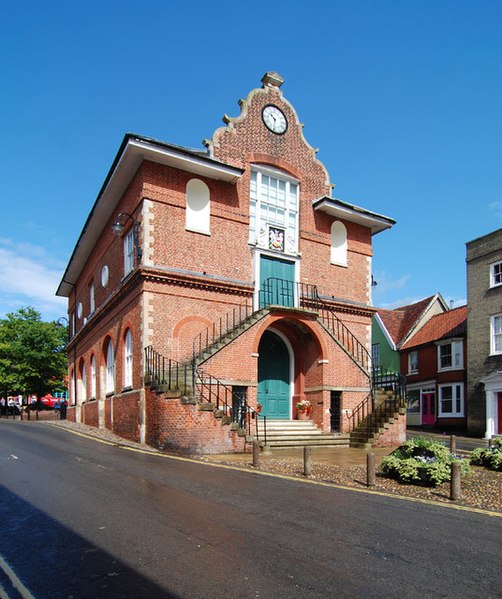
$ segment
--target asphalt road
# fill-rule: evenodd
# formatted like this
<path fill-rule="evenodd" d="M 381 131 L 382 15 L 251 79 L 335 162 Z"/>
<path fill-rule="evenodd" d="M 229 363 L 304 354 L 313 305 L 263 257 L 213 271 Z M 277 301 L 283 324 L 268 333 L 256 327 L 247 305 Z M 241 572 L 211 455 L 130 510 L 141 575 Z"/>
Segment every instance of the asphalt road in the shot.
<path fill-rule="evenodd" d="M 29 597 L 53 599 L 128 598 L 252 598 L 269 599 L 306 597 L 395 598 L 502 598 L 502 518 L 363 493 L 225 469 L 127 450 L 99 443 L 43 423 L 0 420 L 0 587 L 6 597 Z"/>

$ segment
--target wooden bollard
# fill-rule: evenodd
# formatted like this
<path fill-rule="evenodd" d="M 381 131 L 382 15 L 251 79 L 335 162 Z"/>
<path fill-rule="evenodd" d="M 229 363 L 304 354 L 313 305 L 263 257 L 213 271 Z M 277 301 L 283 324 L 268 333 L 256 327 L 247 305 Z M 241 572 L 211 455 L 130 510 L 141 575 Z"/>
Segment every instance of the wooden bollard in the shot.
<path fill-rule="evenodd" d="M 461 475 L 460 462 L 455 461 L 451 463 L 450 495 L 450 500 L 457 500 L 461 498 Z"/>
<path fill-rule="evenodd" d="M 251 464 L 255 467 L 259 467 L 260 450 L 260 446 L 259 441 L 255 440 L 253 442 L 253 464 Z"/>
<path fill-rule="evenodd" d="M 304 476 L 310 476 L 311 474 L 312 469 L 311 454 L 311 447 L 307 446 L 304 446 L 304 473 L 303 471 Z"/>
<path fill-rule="evenodd" d="M 450 453 L 455 454 L 456 452 L 456 439 L 455 435 L 450 435 Z"/>
<path fill-rule="evenodd" d="M 375 486 L 376 482 L 375 465 L 375 455 L 369 451 L 367 454 L 367 487 Z"/>

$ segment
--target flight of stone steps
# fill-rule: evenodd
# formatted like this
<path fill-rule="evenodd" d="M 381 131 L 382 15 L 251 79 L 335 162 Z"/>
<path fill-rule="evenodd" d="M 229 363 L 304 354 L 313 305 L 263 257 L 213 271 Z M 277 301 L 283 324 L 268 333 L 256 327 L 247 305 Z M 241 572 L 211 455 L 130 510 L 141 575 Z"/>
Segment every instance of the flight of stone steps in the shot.
<path fill-rule="evenodd" d="M 267 419 L 267 427 L 266 443 L 268 447 L 287 448 L 307 446 L 328 447 L 349 447 L 349 434 L 333 433 L 324 433 L 310 420 L 271 420 Z M 260 443 L 264 443 L 264 421 L 260 418 L 258 426 Z"/>

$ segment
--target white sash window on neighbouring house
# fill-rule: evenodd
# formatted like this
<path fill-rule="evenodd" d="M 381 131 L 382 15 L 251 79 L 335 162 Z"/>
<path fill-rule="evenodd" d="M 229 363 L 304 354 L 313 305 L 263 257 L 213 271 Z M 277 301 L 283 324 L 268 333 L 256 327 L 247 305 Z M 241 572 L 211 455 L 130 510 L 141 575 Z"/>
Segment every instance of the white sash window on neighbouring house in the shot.
<path fill-rule="evenodd" d="M 439 392 L 439 417 L 463 417 L 464 413 L 463 388 L 463 383 L 458 383 L 456 384 L 447 384 L 438 386 Z"/>
<path fill-rule="evenodd" d="M 250 219 L 249 242 L 262 248 L 291 254 L 298 252 L 298 222 L 299 200 L 299 186 L 298 181 L 275 169 L 260 167 L 254 167 L 251 172 L 250 193 Z"/>
<path fill-rule="evenodd" d="M 491 354 L 502 354 L 502 314 L 498 314 L 491 317 Z"/>

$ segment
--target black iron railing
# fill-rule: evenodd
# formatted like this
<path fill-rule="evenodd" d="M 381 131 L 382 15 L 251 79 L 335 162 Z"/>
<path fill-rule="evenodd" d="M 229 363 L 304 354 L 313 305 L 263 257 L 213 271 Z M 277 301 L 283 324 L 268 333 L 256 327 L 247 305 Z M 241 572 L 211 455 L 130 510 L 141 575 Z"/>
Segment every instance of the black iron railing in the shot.
<path fill-rule="evenodd" d="M 216 410 L 221 411 L 224 416 L 229 416 L 232 422 L 238 425 L 239 428 L 245 430 L 249 435 L 253 435 L 258 441 L 262 437 L 258 422 L 259 418 L 262 418 L 264 423 L 263 430 L 263 440 L 266 445 L 266 417 L 262 415 L 249 405 L 243 396 L 237 398 L 232 387 L 226 385 L 215 377 L 206 373 L 198 367 L 195 372 L 195 388 L 198 401 L 212 404 Z"/>
<path fill-rule="evenodd" d="M 246 411 L 247 417 L 246 421 L 247 425 L 247 430 L 249 435 L 253 435 L 258 440 L 263 440 L 263 444 L 267 446 L 267 417 L 260 413 L 250 406 L 247 406 Z M 261 418 L 261 420 L 263 423 L 263 434 L 261 434 L 259 423 Z"/>
<path fill-rule="evenodd" d="M 253 302 L 252 298 L 248 298 L 243 304 L 235 307 L 217 320 L 209 327 L 198 335 L 193 342 L 193 357 L 199 356 L 217 343 L 222 340 L 231 332 L 246 322 L 253 314 Z"/>
<path fill-rule="evenodd" d="M 319 299 L 317 287 L 314 285 L 272 277 L 265 280 L 262 284 L 259 291 L 259 304 L 260 308 L 264 308 L 272 306 L 293 307 L 309 308 L 316 309 Z"/>
<path fill-rule="evenodd" d="M 357 431 L 364 435 L 365 440 L 369 440 L 370 436 L 380 427 L 381 423 L 386 422 L 400 409 L 406 407 L 406 379 L 398 373 L 376 369 L 372 371 L 371 384 L 371 391 L 365 399 L 353 409 L 350 417 L 351 425 L 351 431 Z M 379 393 L 381 396 L 379 402 Z"/>
<path fill-rule="evenodd" d="M 336 315 L 332 309 L 321 303 L 318 309 L 318 317 L 341 344 L 344 348 L 365 371 L 369 372 L 371 363 L 371 356 L 366 348 L 342 321 Z"/>
<path fill-rule="evenodd" d="M 216 410 L 221 410 L 225 416 L 232 416 L 232 399 L 233 395 L 232 388 L 226 385 L 211 375 L 206 373 L 200 369 L 195 369 L 195 392 L 196 398 L 205 402 L 212 404 Z"/>
<path fill-rule="evenodd" d="M 145 347 L 145 374 L 149 383 L 159 387 L 163 387 L 163 390 L 189 392 L 194 386 L 194 371 L 191 364 L 183 364 L 171 359 L 166 358 L 156 351 L 152 346 Z"/>

